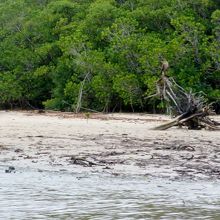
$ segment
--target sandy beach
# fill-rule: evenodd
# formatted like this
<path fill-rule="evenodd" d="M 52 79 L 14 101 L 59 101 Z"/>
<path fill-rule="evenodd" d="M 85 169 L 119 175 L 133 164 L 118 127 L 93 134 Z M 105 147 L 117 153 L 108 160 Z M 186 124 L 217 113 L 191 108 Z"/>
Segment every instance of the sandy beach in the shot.
<path fill-rule="evenodd" d="M 0 166 L 6 168 L 10 165 L 16 168 L 29 168 L 38 170 L 40 172 L 47 170 L 61 172 L 70 172 L 80 174 L 102 173 L 113 175 L 141 175 L 155 177 L 161 177 L 173 179 L 220 179 L 220 131 L 196 130 L 190 130 L 175 127 L 165 131 L 155 131 L 151 129 L 171 119 L 169 116 L 160 115 L 138 114 L 84 114 L 76 115 L 72 113 L 48 112 L 40 114 L 35 112 L 22 112 L 0 111 Z M 220 121 L 220 116 L 215 116 L 215 121 Z"/>

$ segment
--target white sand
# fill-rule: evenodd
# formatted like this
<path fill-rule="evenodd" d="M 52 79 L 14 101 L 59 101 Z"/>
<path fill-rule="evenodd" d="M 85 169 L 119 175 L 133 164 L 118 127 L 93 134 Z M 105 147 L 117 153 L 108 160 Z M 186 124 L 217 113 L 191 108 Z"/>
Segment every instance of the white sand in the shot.
<path fill-rule="evenodd" d="M 160 115 L 128 114 L 91 115 L 88 120 L 83 114 L 79 117 L 73 114 L 55 113 L 51 113 L 37 114 L 29 112 L 12 112 L 0 111 L 0 165 L 7 166 L 12 165 L 16 167 L 57 170 L 65 170 L 73 172 L 107 172 L 115 174 L 125 173 L 130 174 L 150 175 L 179 176 L 182 162 L 192 165 L 185 170 L 193 169 L 193 174 L 202 177 L 210 177 L 211 167 L 217 167 L 220 162 L 220 155 L 218 152 L 218 147 L 220 152 L 220 131 L 195 131 L 184 129 L 172 128 L 166 131 L 154 131 L 149 129 L 164 122 L 163 120 L 169 120 L 169 117 Z M 93 161 L 98 166 L 85 166 L 72 164 L 71 156 L 78 158 L 82 158 L 88 161 Z M 210 166 L 198 173 L 198 166 L 206 162 Z M 219 120 L 220 118 L 216 116 L 215 120 Z"/>

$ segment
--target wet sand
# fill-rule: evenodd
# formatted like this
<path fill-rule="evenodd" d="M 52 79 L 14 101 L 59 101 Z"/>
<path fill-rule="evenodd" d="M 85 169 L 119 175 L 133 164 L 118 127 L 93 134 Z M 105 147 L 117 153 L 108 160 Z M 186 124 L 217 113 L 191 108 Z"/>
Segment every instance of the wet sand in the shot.
<path fill-rule="evenodd" d="M 77 115 L 69 113 L 59 113 L 53 112 L 40 114 L 33 112 L 12 112 L 0 111 L 0 167 L 14 166 L 16 171 L 19 168 L 37 169 L 40 172 L 47 171 L 45 170 L 89 175 L 93 173 L 115 175 L 136 175 L 175 179 L 220 179 L 220 131 L 194 130 L 189 130 L 182 128 L 172 128 L 166 131 L 155 131 L 150 129 L 171 119 L 170 117 L 161 115 L 133 114 L 83 114 Z M 215 116 L 215 121 L 220 121 L 220 116 Z"/>

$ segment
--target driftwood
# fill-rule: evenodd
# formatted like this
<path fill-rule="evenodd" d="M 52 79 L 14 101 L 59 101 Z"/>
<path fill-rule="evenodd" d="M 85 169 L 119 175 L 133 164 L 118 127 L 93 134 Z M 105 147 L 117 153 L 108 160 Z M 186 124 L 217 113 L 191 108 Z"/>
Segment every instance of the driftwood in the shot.
<path fill-rule="evenodd" d="M 96 165 L 100 165 L 100 164 L 90 161 L 84 158 L 79 158 L 74 156 L 73 155 L 70 159 L 71 164 L 79 165 L 87 167 L 90 167 Z"/>
<path fill-rule="evenodd" d="M 185 126 L 189 129 L 200 129 L 204 128 L 214 130 L 220 130 L 220 123 L 210 119 L 208 116 L 215 114 L 210 105 L 206 105 L 205 100 L 201 94 L 195 94 L 191 92 L 187 92 L 180 86 L 176 83 L 174 79 L 166 76 L 164 72 L 162 72 L 162 77 L 156 82 L 157 93 L 149 97 L 157 96 L 166 101 L 168 109 L 174 117 L 174 119 L 167 123 L 154 128 L 154 130 L 165 130 L 171 127 L 176 126 Z"/>

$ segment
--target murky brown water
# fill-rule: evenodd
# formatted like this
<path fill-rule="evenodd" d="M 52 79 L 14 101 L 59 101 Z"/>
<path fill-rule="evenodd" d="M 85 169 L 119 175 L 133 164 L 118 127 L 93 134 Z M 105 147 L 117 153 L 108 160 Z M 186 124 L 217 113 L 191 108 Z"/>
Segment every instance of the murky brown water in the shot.
<path fill-rule="evenodd" d="M 94 220 L 137 219 L 220 219 L 220 187 L 219 182 L 196 181 L 173 181 L 169 180 L 143 177 L 119 176 L 118 177 L 98 175 L 74 174 L 62 172 L 52 172 L 48 171 L 40 172 L 36 170 L 26 169 L 19 169 L 14 173 L 5 173 L 5 167 L 0 167 L 0 219 L 81 219 L 85 220 L 90 219 Z"/>

